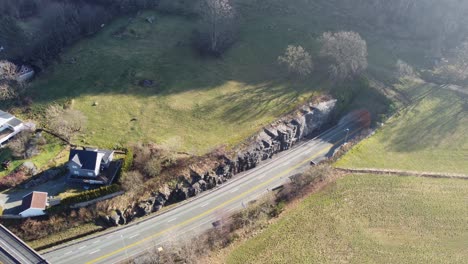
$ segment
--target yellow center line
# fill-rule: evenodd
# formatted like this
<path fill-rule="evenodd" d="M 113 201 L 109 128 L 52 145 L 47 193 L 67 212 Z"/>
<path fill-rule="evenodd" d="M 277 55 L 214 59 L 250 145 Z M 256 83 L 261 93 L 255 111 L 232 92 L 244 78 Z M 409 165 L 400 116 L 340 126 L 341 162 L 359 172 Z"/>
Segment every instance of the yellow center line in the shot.
<path fill-rule="evenodd" d="M 345 139 L 341 139 L 332 145 L 332 146 L 321 149 L 319 152 L 299 163 L 292 167 L 282 172 L 259 185 L 256 186 L 242 193 L 219 205 L 196 216 L 152 235 L 141 240 L 116 250 L 112 252 L 90 261 L 85 264 L 90 264 L 98 262 L 118 253 L 128 249 L 136 246 L 147 241 L 155 238 L 161 235 L 179 227 L 186 225 L 211 213 L 233 202 L 242 198 L 248 194 L 253 192 L 267 185 L 273 181 L 286 175 L 313 159 L 319 156 L 328 151 L 332 148 L 340 144 Z M 360 128 L 352 131 L 349 135 L 350 136 L 356 133 Z"/>

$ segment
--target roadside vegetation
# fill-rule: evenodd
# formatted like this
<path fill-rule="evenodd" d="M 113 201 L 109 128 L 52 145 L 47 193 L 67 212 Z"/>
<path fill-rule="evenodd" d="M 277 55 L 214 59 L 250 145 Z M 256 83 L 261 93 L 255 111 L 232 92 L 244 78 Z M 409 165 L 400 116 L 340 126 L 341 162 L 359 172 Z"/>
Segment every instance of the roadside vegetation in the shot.
<path fill-rule="evenodd" d="M 463 180 L 418 178 L 412 177 L 395 177 L 372 175 L 349 175 L 328 186 L 324 191 L 312 195 L 306 199 L 296 208 L 287 214 L 260 234 L 235 248 L 223 263 L 337 263 L 341 262 L 354 263 L 382 263 L 386 262 L 399 263 L 465 263 L 468 259 L 465 244 L 468 234 L 465 221 L 468 216 L 464 196 L 468 191 L 468 182 Z"/>

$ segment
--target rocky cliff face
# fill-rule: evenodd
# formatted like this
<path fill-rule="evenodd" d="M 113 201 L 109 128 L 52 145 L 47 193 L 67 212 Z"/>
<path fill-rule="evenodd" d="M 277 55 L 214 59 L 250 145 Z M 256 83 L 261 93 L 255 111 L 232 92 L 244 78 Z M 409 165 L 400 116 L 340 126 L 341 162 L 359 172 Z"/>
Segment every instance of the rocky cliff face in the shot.
<path fill-rule="evenodd" d="M 319 131 L 330 120 L 331 114 L 335 107 L 337 100 L 327 97 L 320 97 L 313 103 L 306 104 L 293 113 L 282 118 L 274 123 L 269 125 L 239 148 L 229 157 L 225 155 L 218 157 L 216 162 L 206 168 L 202 168 L 195 166 L 191 166 L 189 176 L 184 178 L 171 190 L 167 185 L 151 195 L 148 200 L 137 203 L 123 213 L 117 213 L 110 217 L 113 220 L 108 222 L 116 225 L 130 221 L 128 218 L 139 217 L 160 210 L 163 206 L 188 199 L 225 182 L 236 174 L 256 167 L 261 162 L 272 157 L 277 153 L 288 149 L 301 140 L 310 136 Z"/>
<path fill-rule="evenodd" d="M 295 144 L 301 140 L 311 136 L 329 121 L 331 114 L 335 107 L 336 103 L 336 99 L 325 98 L 318 103 L 311 103 L 303 106 L 293 114 L 289 115 L 266 127 L 243 149 L 237 152 L 237 156 L 234 160 L 235 165 L 234 170 L 235 174 L 255 167 L 262 161 L 270 158 L 277 153 L 289 149 Z"/>

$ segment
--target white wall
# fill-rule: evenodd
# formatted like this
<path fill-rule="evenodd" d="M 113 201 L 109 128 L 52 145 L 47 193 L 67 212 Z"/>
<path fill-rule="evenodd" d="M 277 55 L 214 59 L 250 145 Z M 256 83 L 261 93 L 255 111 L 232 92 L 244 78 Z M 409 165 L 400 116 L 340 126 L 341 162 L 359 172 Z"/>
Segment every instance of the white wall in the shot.
<path fill-rule="evenodd" d="M 21 216 L 25 218 L 26 217 L 38 216 L 45 215 L 44 211 L 40 209 L 38 209 L 30 208 L 20 213 Z"/>

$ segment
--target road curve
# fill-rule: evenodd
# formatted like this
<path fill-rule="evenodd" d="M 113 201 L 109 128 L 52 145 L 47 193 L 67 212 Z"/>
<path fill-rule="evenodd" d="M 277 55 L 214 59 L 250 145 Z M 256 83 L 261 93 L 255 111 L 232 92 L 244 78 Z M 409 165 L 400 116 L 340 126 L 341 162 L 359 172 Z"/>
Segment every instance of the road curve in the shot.
<path fill-rule="evenodd" d="M 345 141 L 358 133 L 362 130 L 357 121 L 353 120 L 346 123 L 335 126 L 314 139 L 302 142 L 290 150 L 282 152 L 270 160 L 249 171 L 236 175 L 233 179 L 211 191 L 207 192 L 168 211 L 142 221 L 131 224 L 115 231 L 56 248 L 45 253 L 44 257 L 51 263 L 55 264 L 68 263 L 118 263 L 135 257 L 156 246 L 197 234 L 212 227 L 212 223 L 223 217 L 243 208 L 247 203 L 253 200 L 288 181 L 290 176 L 303 171 L 309 166 L 311 160 L 319 160 L 324 158 Z"/>

